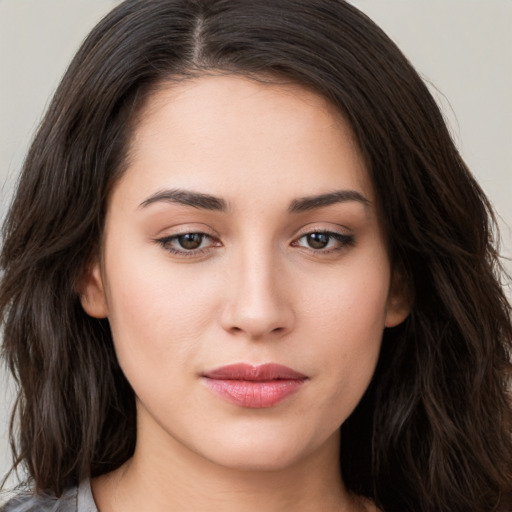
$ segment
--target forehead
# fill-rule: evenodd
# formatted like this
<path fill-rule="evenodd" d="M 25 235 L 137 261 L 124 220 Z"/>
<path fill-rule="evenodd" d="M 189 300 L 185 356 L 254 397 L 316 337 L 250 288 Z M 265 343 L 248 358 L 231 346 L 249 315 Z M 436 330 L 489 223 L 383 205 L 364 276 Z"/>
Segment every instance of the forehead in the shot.
<path fill-rule="evenodd" d="M 255 193 L 262 185 L 268 189 L 277 187 L 293 196 L 304 196 L 304 188 L 317 188 L 308 193 L 324 193 L 326 188 L 360 188 L 370 200 L 373 192 L 364 162 L 350 127 L 341 114 L 322 97 L 296 84 L 266 83 L 239 76 L 206 76 L 177 83 L 173 82 L 164 83 L 148 97 L 137 118 L 130 146 L 127 176 L 139 182 L 138 187 L 159 187 L 168 186 L 223 191 L 228 194 L 236 191 L 235 182 L 254 187 Z"/>

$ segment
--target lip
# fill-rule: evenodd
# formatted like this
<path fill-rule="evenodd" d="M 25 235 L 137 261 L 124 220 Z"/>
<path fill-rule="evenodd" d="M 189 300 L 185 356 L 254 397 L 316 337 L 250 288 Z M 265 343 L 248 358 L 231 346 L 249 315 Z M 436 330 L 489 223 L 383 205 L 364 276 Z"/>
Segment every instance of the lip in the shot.
<path fill-rule="evenodd" d="M 305 375 L 283 365 L 271 363 L 255 366 L 244 363 L 238 363 L 217 368 L 207 372 L 202 375 L 204 383 L 212 392 L 230 403 L 243 407 L 257 409 L 268 408 L 276 405 L 298 391 L 307 379 Z"/>

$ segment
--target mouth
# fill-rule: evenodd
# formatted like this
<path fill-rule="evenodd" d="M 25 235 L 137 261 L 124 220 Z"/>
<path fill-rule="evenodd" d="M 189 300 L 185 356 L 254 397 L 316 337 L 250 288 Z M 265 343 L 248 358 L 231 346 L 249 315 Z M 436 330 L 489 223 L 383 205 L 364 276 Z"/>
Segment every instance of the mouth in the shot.
<path fill-rule="evenodd" d="M 308 378 L 304 375 L 288 367 L 282 365 L 271 363 L 255 366 L 243 363 L 220 367 L 202 374 L 205 385 L 216 395 L 228 402 L 241 407 L 259 409 L 272 407 L 299 391 L 302 386 Z"/>

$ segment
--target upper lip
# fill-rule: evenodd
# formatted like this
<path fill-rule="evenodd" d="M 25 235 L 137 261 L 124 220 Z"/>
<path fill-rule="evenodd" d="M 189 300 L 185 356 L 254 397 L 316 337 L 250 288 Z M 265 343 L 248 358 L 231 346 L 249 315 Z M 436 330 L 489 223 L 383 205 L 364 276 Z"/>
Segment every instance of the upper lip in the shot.
<path fill-rule="evenodd" d="M 241 380 L 258 382 L 259 381 L 286 380 L 303 380 L 307 378 L 305 375 L 283 365 L 272 363 L 268 363 L 256 366 L 244 363 L 238 363 L 216 368 L 203 374 L 204 377 L 221 380 Z"/>

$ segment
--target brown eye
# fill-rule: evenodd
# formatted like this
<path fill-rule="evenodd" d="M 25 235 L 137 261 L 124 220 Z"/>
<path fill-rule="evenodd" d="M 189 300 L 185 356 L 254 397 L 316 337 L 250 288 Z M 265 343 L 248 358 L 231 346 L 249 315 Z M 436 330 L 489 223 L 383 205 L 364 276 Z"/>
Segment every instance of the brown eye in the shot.
<path fill-rule="evenodd" d="M 198 249 L 201 245 L 204 239 L 204 235 L 199 233 L 186 233 L 188 234 L 178 236 L 176 239 L 181 248 L 188 250 Z"/>
<path fill-rule="evenodd" d="M 328 234 L 324 233 L 311 233 L 306 236 L 308 246 L 314 249 L 322 249 L 328 246 L 329 242 L 332 237 Z"/>

